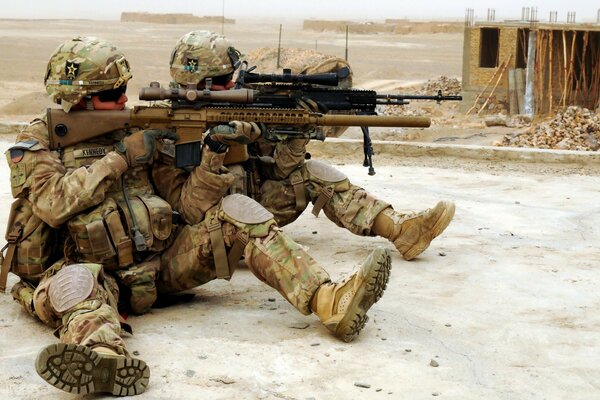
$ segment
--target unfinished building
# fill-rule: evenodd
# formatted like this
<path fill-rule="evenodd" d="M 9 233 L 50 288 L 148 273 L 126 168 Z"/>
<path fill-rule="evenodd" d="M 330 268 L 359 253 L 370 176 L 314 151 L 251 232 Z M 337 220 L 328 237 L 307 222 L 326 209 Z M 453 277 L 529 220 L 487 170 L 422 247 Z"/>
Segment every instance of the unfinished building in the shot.
<path fill-rule="evenodd" d="M 600 105 L 600 24 L 542 23 L 536 21 L 466 22 L 464 37 L 462 82 L 464 99 L 462 107 L 467 111 L 481 110 L 490 104 L 502 105 L 511 114 L 545 115 L 565 106 L 576 105 L 596 110 Z M 492 103 L 485 101 L 494 98 Z"/>

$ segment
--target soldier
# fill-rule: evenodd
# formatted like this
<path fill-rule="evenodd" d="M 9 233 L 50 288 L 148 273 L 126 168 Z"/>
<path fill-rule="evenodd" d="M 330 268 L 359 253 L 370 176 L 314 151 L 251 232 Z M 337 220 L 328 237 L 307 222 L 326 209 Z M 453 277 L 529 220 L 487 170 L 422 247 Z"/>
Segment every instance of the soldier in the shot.
<path fill-rule="evenodd" d="M 309 201 L 313 203 L 313 213 L 318 216 L 321 209 L 331 221 L 355 234 L 363 236 L 381 236 L 391 241 L 405 260 L 412 260 L 425 250 L 433 239 L 442 233 L 452 220 L 456 208 L 451 201 L 441 201 L 434 207 L 421 212 L 399 213 L 388 203 L 379 199 L 349 181 L 347 176 L 324 161 L 314 160 L 305 161 L 307 140 L 295 138 L 274 144 L 261 139 L 249 147 L 256 156 L 270 156 L 274 164 L 258 164 L 260 190 L 249 194 L 274 215 L 279 226 L 284 226 L 296 220 L 307 207 Z M 170 72 L 174 81 L 185 88 L 195 84 L 199 89 L 205 88 L 207 77 L 211 80 L 210 90 L 225 90 L 234 87 L 232 80 L 234 71 L 230 58 L 239 54 L 225 37 L 209 31 L 192 31 L 180 38 L 174 48 L 170 59 Z M 239 181 L 244 181 L 249 174 L 238 166 L 229 166 L 235 172 Z M 256 182 L 234 184 L 234 189 L 252 187 Z"/>
<path fill-rule="evenodd" d="M 34 120 L 17 138 L 17 143 L 6 152 L 11 174 L 11 190 L 15 198 L 9 219 L 7 236 L 8 248 L 0 276 L 0 289 L 4 289 L 9 269 L 22 279 L 11 290 L 13 296 L 31 314 L 50 326 L 56 327 L 61 342 L 47 346 L 38 354 L 35 364 L 38 374 L 50 384 L 71 393 L 108 392 L 117 395 L 135 395 L 146 390 L 150 375 L 148 366 L 128 353 L 121 335 L 122 324 L 116 302 L 127 302 L 131 312 L 145 313 L 161 294 L 170 294 L 198 286 L 216 278 L 229 278 L 242 254 L 252 273 L 276 290 L 303 314 L 314 313 L 335 336 L 348 342 L 357 336 L 367 321 L 367 311 L 381 296 L 388 280 L 391 263 L 389 253 L 383 248 L 375 249 L 356 272 L 338 283 L 331 282 L 328 274 L 305 251 L 278 228 L 272 214 L 253 200 L 239 194 L 225 196 L 235 178 L 222 164 L 230 144 L 251 143 L 261 135 L 260 128 L 255 124 L 235 122 L 208 130 L 204 139 L 201 164 L 189 172 L 173 167 L 173 133 L 158 130 L 112 131 L 94 140 L 54 150 L 50 149 L 47 122 L 44 117 Z M 67 112 L 123 110 L 127 99 L 125 92 L 131 73 L 126 57 L 113 45 L 101 39 L 80 37 L 61 44 L 50 57 L 44 82 L 51 98 Z"/>

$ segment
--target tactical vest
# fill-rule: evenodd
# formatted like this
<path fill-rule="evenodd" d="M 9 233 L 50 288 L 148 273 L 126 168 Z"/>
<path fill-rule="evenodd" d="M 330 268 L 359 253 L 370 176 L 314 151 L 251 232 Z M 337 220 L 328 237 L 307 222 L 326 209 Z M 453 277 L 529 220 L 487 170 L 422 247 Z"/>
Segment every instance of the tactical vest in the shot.
<path fill-rule="evenodd" d="M 128 169 L 107 193 L 102 203 L 73 218 L 66 223 L 66 228 L 54 229 L 34 214 L 33 206 L 27 198 L 29 194 L 25 183 L 36 164 L 35 152 L 46 148 L 37 141 L 33 140 L 16 144 L 6 153 L 11 172 L 11 191 L 16 201 L 12 204 L 6 234 L 7 245 L 2 250 L 7 250 L 5 260 L 0 252 L 1 273 L 0 278 L 0 291 L 4 291 L 9 270 L 35 286 L 39 281 L 42 273 L 56 261 L 64 256 L 79 262 L 101 263 L 108 269 L 122 269 L 149 256 L 148 252 L 159 252 L 167 247 L 173 228 L 171 207 L 167 202 L 155 195 L 147 168 L 143 166 Z M 56 153 L 68 171 L 84 166 L 88 167 L 114 149 L 114 144 L 123 136 L 123 132 L 117 132 L 100 139 L 75 145 Z M 36 120 L 30 126 L 35 130 L 45 130 L 44 120 Z M 132 237 L 136 231 L 138 240 L 134 245 Z M 72 254 L 65 254 L 70 249 L 74 249 Z"/>
<path fill-rule="evenodd" d="M 79 261 L 99 263 L 109 270 L 124 268 L 134 264 L 134 253 L 159 252 L 165 248 L 173 230 L 172 209 L 169 203 L 154 194 L 148 166 L 136 166 L 128 169 L 123 175 L 121 180 L 116 182 L 109 190 L 104 201 L 86 212 L 78 215 L 67 222 L 67 229 L 75 245 Z M 83 166 L 88 167 L 114 149 L 114 144 L 118 139 L 119 134 L 115 133 L 111 137 L 75 145 L 64 149 L 60 156 L 65 167 L 70 171 Z"/>

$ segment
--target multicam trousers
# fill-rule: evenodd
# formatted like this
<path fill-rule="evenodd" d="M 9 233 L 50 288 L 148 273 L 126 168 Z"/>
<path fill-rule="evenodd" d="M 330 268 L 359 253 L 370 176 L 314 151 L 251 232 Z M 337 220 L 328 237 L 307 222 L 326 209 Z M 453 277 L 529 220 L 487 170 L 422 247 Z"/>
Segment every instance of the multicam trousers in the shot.
<path fill-rule="evenodd" d="M 348 229 L 352 233 L 363 236 L 373 236 L 371 229 L 376 216 L 383 210 L 390 207 L 389 203 L 379 200 L 362 188 L 351 183 L 346 179 L 336 183 L 328 183 L 314 176 L 307 168 L 304 162 L 299 169 L 307 196 L 307 200 L 314 204 L 324 188 L 333 188 L 333 195 L 323 208 L 325 215 L 338 226 Z M 295 191 L 290 177 L 286 179 L 278 180 L 267 180 L 262 184 L 260 196 L 257 201 L 273 214 L 279 226 L 284 226 L 296 220 L 307 206 L 298 207 Z"/>

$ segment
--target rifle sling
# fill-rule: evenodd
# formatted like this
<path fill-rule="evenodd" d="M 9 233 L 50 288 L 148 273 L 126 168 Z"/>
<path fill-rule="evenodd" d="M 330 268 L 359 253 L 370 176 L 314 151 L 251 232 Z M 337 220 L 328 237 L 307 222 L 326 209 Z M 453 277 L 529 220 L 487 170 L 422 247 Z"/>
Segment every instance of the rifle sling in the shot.
<path fill-rule="evenodd" d="M 4 293 L 5 292 L 8 274 L 11 270 L 12 264 L 18 241 L 21 236 L 23 231 L 22 227 L 14 227 L 11 231 L 7 236 L 7 244 L 5 247 L 7 251 L 5 259 L 2 254 L 4 247 L 0 253 L 1 268 L 0 275 L 0 292 Z"/>

